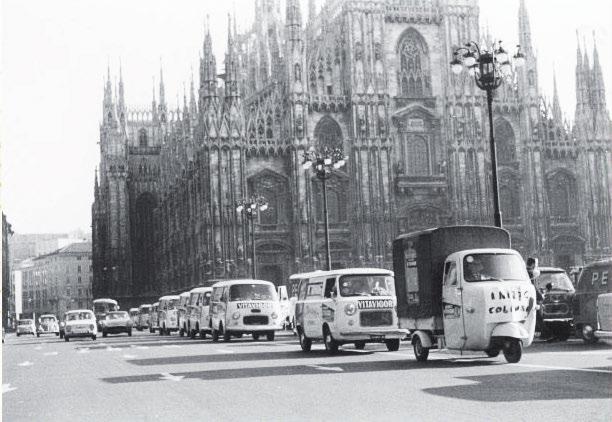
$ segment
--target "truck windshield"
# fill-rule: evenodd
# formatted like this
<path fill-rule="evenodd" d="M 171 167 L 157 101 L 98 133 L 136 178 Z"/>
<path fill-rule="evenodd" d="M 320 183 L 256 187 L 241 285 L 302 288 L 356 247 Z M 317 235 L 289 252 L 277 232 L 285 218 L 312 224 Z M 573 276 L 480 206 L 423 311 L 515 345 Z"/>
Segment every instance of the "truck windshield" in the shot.
<path fill-rule="evenodd" d="M 149 314 L 150 310 L 150 308 L 142 308 L 139 312 L 142 314 Z"/>
<path fill-rule="evenodd" d="M 32 320 L 20 320 L 19 322 L 18 320 L 18 325 L 25 326 L 32 324 Z"/>
<path fill-rule="evenodd" d="M 463 268 L 464 280 L 467 282 L 490 281 L 516 281 L 529 280 L 525 265 L 520 256 L 512 254 L 503 254 L 484 253 L 480 254 L 471 254 L 464 257 L 463 262 Z"/>
<path fill-rule="evenodd" d="M 235 284 L 230 287 L 230 301 L 245 301 L 250 300 L 269 301 L 274 299 L 274 290 L 273 286 L 265 284 Z"/>
<path fill-rule="evenodd" d="M 393 277 L 385 275 L 347 275 L 340 278 L 339 287 L 340 285 L 340 294 L 342 297 L 361 296 L 394 296 L 395 294 Z"/>
<path fill-rule="evenodd" d="M 562 290 L 570 292 L 575 290 L 568 276 L 563 272 L 541 272 L 539 277 L 536 280 L 536 287 L 541 290 L 546 290 L 549 282 L 552 290 Z"/>

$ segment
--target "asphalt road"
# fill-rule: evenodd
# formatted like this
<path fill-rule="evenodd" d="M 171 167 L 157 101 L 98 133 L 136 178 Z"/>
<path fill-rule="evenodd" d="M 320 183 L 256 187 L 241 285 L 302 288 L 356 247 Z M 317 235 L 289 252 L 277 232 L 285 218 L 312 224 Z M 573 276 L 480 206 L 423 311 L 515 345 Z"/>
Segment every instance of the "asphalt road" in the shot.
<path fill-rule="evenodd" d="M 416 420 L 421 421 L 550 421 L 561 420 L 612 421 L 612 346 L 604 344 L 586 345 L 574 338 L 565 343 L 536 343 L 526 350 L 520 363 L 508 365 L 502 357 L 488 359 L 483 355 L 460 357 L 444 352 L 431 352 L 429 362 L 420 363 L 415 360 L 410 343 L 403 342 L 399 352 L 387 352 L 384 345 L 368 344 L 363 352 L 346 345 L 337 356 L 327 357 L 322 344 L 314 344 L 312 353 L 302 353 L 295 337 L 280 334 L 274 342 L 234 339 L 229 343 L 145 334 L 137 333 L 131 337 L 120 335 L 97 340 L 73 339 L 68 344 L 56 337 L 16 337 L 10 333 L 2 349 L 2 415 L 4 421 L 185 421 L 198 420 L 221 421 L 292 421 L 297 420 L 358 421 Z"/>

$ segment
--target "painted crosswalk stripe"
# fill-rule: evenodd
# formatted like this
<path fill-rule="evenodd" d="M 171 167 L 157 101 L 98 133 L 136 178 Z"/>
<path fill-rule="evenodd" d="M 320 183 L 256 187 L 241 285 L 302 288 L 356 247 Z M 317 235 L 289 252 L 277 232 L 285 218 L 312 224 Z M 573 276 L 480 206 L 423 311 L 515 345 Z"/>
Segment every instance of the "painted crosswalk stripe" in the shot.
<path fill-rule="evenodd" d="M 575 371 L 586 372 L 599 373 L 612 374 L 612 370 L 597 369 L 585 368 L 567 367 L 555 366 L 544 365 L 528 364 L 522 364 L 518 363 L 513 366 L 518 366 L 531 368 L 542 369 L 556 370 Z"/>

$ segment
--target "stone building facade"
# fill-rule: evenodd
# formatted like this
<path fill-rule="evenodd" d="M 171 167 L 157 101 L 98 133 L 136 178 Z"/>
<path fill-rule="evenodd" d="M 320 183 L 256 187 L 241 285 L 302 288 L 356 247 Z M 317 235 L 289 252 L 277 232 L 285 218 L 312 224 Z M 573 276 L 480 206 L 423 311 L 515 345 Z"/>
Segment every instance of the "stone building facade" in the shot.
<path fill-rule="evenodd" d="M 76 309 L 92 309 L 92 282 L 93 278 L 92 257 L 92 242 L 81 242 L 71 244 L 53 252 L 30 259 L 23 260 L 15 270 L 21 272 L 22 294 L 22 312 L 24 316 L 30 317 L 34 315 L 39 316 L 45 313 L 51 313 L 61 318 L 67 310 Z"/>
<path fill-rule="evenodd" d="M 11 225 L 8 221 L 5 214 L 2 212 L 2 302 L 1 306 L 2 314 L 2 318 L 1 323 L 3 327 L 12 328 L 13 324 L 14 310 L 14 303 L 10 300 L 13 296 L 13 290 L 11 274 L 11 256 L 9 244 L 9 240 L 13 233 Z"/>
<path fill-rule="evenodd" d="M 219 76 L 210 33 L 204 33 L 198 83 L 192 80 L 190 92 L 172 111 L 166 101 L 163 75 L 150 107 L 135 110 L 126 105 L 122 77 L 113 93 L 110 71 L 105 89 L 100 137 L 101 159 L 92 209 L 94 296 L 111 296 L 131 307 L 165 293 L 183 291 L 207 279 L 248 275 L 250 240 L 245 218 L 234 209 L 237 200 L 256 194 L 264 195 L 270 206 L 255 219 L 258 277 L 278 282 L 296 272 L 325 267 L 325 245 L 320 181 L 301 166 L 303 153 L 310 148 L 340 147 L 349 158 L 346 166 L 336 171 L 328 183 L 331 252 L 333 267 L 366 266 L 391 267 L 391 241 L 400 233 L 446 224 L 493 224 L 486 96 L 466 73 L 454 76 L 449 65 L 454 49 L 472 39 L 491 45 L 491 37 L 479 33 L 478 0 L 328 0 L 320 11 L 309 0 L 308 18 L 303 20 L 299 0 L 287 0 L 284 12 L 278 0 L 256 0 L 256 21 L 247 33 L 238 33 L 230 18 L 223 73 Z M 494 112 L 504 226 L 512 233 L 513 246 L 526 255 L 539 256 L 542 262 L 566 267 L 611 254 L 612 216 L 612 132 L 597 49 L 593 50 L 593 64 L 579 46 L 576 70 L 577 106 L 572 127 L 562 115 L 556 91 L 551 104 L 541 96 L 527 10 L 523 0 L 517 15 L 520 44 L 528 62 L 495 92 Z"/>

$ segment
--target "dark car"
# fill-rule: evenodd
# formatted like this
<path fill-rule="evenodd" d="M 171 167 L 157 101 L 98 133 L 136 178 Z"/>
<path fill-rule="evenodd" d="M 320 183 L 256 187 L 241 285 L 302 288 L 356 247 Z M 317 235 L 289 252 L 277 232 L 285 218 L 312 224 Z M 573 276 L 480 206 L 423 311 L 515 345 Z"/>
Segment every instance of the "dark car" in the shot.
<path fill-rule="evenodd" d="M 102 328 L 103 337 L 107 337 L 108 334 L 112 334 L 127 333 L 130 337 L 132 334 L 132 322 L 128 313 L 124 311 L 112 311 L 107 313 L 104 319 L 99 322 Z"/>
<path fill-rule="evenodd" d="M 542 333 L 542 337 L 553 336 L 560 340 L 565 341 L 571 334 L 573 330 L 573 319 L 572 302 L 575 291 L 573 284 L 564 269 L 552 267 L 539 267 L 540 273 L 535 282 L 537 288 L 542 294 L 544 299 L 541 305 L 542 318 L 543 322 Z"/>

